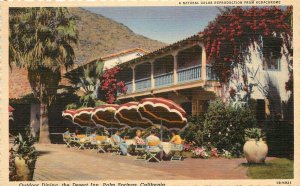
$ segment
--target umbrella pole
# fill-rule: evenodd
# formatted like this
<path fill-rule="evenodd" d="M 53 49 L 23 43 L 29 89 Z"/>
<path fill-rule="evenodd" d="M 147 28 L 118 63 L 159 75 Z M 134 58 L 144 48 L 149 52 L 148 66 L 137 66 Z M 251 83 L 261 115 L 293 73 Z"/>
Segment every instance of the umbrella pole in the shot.
<path fill-rule="evenodd" d="M 163 141 L 163 132 L 162 119 L 161 122 L 160 130 L 161 134 L 161 144 Z M 160 151 L 159 156 L 160 160 L 162 160 L 163 156 L 163 151 Z"/>
<path fill-rule="evenodd" d="M 160 131 L 161 143 L 163 140 L 163 132 L 162 125 L 162 121 L 161 119 L 160 126 Z"/>

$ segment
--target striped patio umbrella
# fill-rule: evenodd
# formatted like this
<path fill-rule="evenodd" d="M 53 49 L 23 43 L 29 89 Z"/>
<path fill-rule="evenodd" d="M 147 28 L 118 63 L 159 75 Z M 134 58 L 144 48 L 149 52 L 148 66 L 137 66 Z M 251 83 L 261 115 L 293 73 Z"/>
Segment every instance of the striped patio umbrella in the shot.
<path fill-rule="evenodd" d="M 98 107 L 94 108 L 92 112 L 91 119 L 94 124 L 99 127 L 103 127 L 107 129 L 118 129 L 125 128 L 126 126 L 119 124 L 119 122 L 114 118 L 115 113 L 119 107 L 119 105 L 113 104 L 105 104 Z"/>
<path fill-rule="evenodd" d="M 8 109 L 9 111 L 9 121 L 13 121 L 14 120 L 13 116 L 13 112 L 15 109 L 11 106 L 9 105 Z"/>
<path fill-rule="evenodd" d="M 146 98 L 141 100 L 138 106 L 138 110 L 142 118 L 149 121 L 150 122 L 155 125 L 161 125 L 161 127 L 164 127 L 170 130 L 179 130 L 184 128 L 187 126 L 187 122 L 186 113 L 181 107 L 174 102 L 170 100 L 162 98 Z"/>
<path fill-rule="evenodd" d="M 76 124 L 80 126 L 81 127 L 95 127 L 95 125 L 91 120 L 91 115 L 93 111 L 93 108 L 81 108 L 83 109 L 78 109 L 75 114 L 73 118 L 74 118 L 73 120 L 74 124 Z"/>
<path fill-rule="evenodd" d="M 74 109 L 69 109 L 71 110 L 66 110 L 62 112 L 62 116 L 67 119 L 72 121 L 73 123 L 74 115 L 76 114 L 76 110 Z"/>
<path fill-rule="evenodd" d="M 91 116 L 93 109 L 94 108 L 81 108 L 83 109 L 73 110 L 75 109 L 69 110 L 67 110 L 63 111 L 62 116 L 70 120 L 75 124 L 81 127 L 95 127 L 95 126 L 91 120 Z"/>
<path fill-rule="evenodd" d="M 152 123 L 147 120 L 141 118 L 141 116 L 138 111 L 138 102 L 129 102 L 119 106 L 115 113 L 115 118 L 119 123 L 135 129 L 135 128 L 144 129 L 148 128 L 152 126 L 153 126 Z"/>

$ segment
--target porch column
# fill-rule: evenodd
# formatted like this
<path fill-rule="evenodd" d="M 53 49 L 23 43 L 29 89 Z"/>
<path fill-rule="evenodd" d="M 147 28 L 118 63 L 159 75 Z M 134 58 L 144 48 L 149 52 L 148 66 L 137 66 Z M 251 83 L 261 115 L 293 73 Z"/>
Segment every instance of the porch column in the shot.
<path fill-rule="evenodd" d="M 202 62 L 201 66 L 202 64 L 201 71 L 201 76 L 202 80 L 206 81 L 205 80 L 207 79 L 206 64 L 206 52 L 205 48 L 203 44 L 200 45 L 202 49 Z"/>
<path fill-rule="evenodd" d="M 151 90 L 155 88 L 154 72 L 154 61 L 150 61 L 151 66 L 151 70 L 150 81 Z"/>
<path fill-rule="evenodd" d="M 131 65 L 132 71 L 132 93 L 135 93 L 136 89 L 135 82 L 135 65 L 133 65 L 132 67 Z"/>
<path fill-rule="evenodd" d="M 178 67 L 178 52 L 172 54 L 174 58 L 174 62 L 173 77 L 173 84 L 176 85 L 178 81 L 177 71 Z"/>

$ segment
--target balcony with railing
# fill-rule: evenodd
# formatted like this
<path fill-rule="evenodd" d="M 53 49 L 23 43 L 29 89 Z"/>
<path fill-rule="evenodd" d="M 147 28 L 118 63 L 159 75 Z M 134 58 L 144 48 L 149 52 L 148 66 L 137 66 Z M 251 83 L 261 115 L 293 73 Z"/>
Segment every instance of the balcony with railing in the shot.
<path fill-rule="evenodd" d="M 178 80 L 178 83 L 182 83 L 191 81 L 200 80 L 201 78 L 201 65 L 198 65 L 190 67 L 186 68 L 180 69 L 177 71 Z"/>
<path fill-rule="evenodd" d="M 173 76 L 173 72 L 168 72 L 170 73 L 166 73 L 157 75 L 154 77 L 155 87 L 163 87 L 167 86 L 172 85 L 174 81 L 173 78 L 174 78 Z"/>
<path fill-rule="evenodd" d="M 154 87 L 151 87 L 151 77 L 148 77 L 135 80 L 135 91 L 133 91 L 133 86 L 132 81 L 127 82 L 125 83 L 127 90 L 126 94 L 135 93 L 151 90 L 149 89 L 154 88 L 161 88 L 174 85 L 174 73 L 172 72 L 168 72 L 170 73 L 166 73 L 155 75 L 153 79 L 154 81 Z M 187 83 L 195 81 L 200 80 L 202 79 L 201 70 L 201 65 L 197 65 L 195 66 L 179 69 L 177 71 L 177 82 L 178 84 Z M 217 80 L 216 74 L 212 71 L 212 67 L 208 64 L 206 67 L 206 80 Z M 119 92 L 118 95 L 122 95 Z"/>
<path fill-rule="evenodd" d="M 207 79 L 208 80 L 217 80 L 217 76 L 216 75 L 213 71 L 211 65 L 207 65 L 206 68 L 206 73 L 207 77 L 206 75 Z"/>
<path fill-rule="evenodd" d="M 183 89 L 189 87 L 193 88 L 199 86 L 210 85 L 215 86 L 215 82 L 210 82 L 217 80 L 216 74 L 212 72 L 212 68 L 210 64 L 206 64 L 206 55 L 204 47 L 197 45 L 193 45 L 193 46 L 179 50 L 168 53 L 165 55 L 159 55 L 158 57 L 149 59 L 148 58 L 141 63 L 132 64 L 131 69 L 123 75 L 121 79 L 126 82 L 125 84 L 127 88 L 127 94 L 134 93 L 139 93 L 136 95 L 146 95 L 151 91 L 154 95 L 154 93 L 167 91 L 172 90 L 174 85 L 174 89 Z"/>
<path fill-rule="evenodd" d="M 132 82 L 126 82 L 125 85 L 127 90 L 126 93 L 132 93 Z"/>
<path fill-rule="evenodd" d="M 136 80 L 135 83 L 136 88 L 136 92 L 139 92 L 149 90 L 151 89 L 151 78 L 149 77 L 150 78 L 145 78 Z"/>

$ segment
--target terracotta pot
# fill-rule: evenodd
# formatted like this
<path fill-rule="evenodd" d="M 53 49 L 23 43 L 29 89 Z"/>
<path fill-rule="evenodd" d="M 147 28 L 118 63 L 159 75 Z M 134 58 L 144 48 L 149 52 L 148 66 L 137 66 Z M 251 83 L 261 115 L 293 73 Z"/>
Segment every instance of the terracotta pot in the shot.
<path fill-rule="evenodd" d="M 29 169 L 31 168 L 26 164 L 26 162 L 24 158 L 16 157 L 15 158 L 16 174 L 17 174 L 18 180 L 19 181 L 31 181 L 33 180 L 33 176 L 34 168 Z"/>
<path fill-rule="evenodd" d="M 244 145 L 243 149 L 244 153 L 245 156 L 249 164 L 250 163 L 264 163 L 268 152 L 268 147 L 265 141 L 261 140 L 261 139 L 258 141 L 254 139 L 249 139 Z"/>

